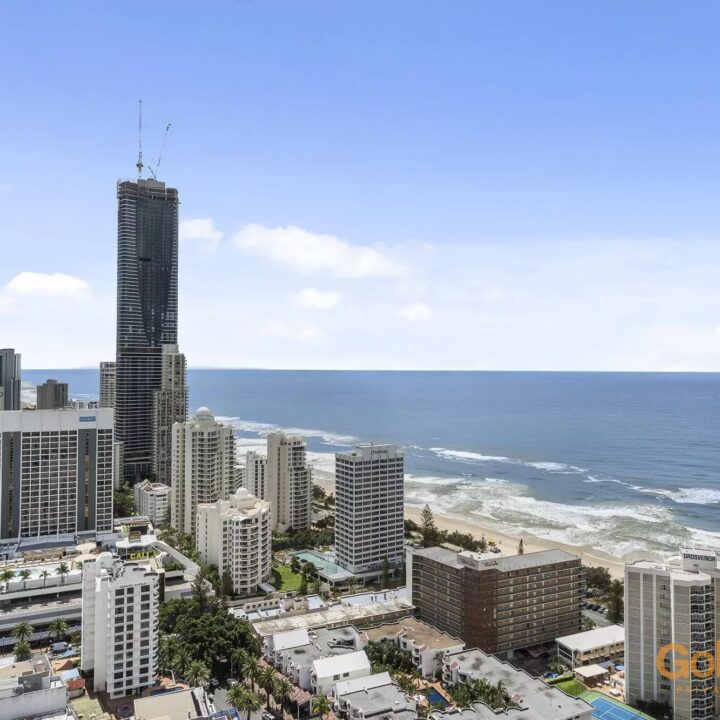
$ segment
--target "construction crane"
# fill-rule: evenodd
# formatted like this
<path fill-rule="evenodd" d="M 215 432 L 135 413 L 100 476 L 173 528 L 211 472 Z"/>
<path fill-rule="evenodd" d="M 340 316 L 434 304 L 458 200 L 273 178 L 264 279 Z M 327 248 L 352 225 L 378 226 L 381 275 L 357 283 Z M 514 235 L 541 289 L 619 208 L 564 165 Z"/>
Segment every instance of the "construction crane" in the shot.
<path fill-rule="evenodd" d="M 136 165 L 138 172 L 138 178 L 140 178 L 142 174 L 143 166 L 144 168 L 142 157 L 142 101 L 140 98 L 139 103 L 139 113 L 138 136 L 138 159 Z"/>
<path fill-rule="evenodd" d="M 159 169 L 167 138 L 170 129 L 172 124 L 168 123 L 166 126 L 163 136 L 161 147 L 157 162 L 154 169 L 150 165 L 148 168 L 153 178 L 153 179 L 157 179 L 157 173 Z"/>

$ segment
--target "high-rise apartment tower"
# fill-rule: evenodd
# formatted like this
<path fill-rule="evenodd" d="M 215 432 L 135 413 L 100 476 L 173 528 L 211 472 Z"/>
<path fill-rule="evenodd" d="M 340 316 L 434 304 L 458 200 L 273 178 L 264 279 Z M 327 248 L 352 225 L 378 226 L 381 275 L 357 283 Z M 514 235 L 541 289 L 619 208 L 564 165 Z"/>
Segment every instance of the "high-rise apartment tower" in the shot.
<path fill-rule="evenodd" d="M 5 349 L 0 349 L 0 410 L 20 410 L 21 386 L 21 356 L 12 349 L 7 348 Z"/>

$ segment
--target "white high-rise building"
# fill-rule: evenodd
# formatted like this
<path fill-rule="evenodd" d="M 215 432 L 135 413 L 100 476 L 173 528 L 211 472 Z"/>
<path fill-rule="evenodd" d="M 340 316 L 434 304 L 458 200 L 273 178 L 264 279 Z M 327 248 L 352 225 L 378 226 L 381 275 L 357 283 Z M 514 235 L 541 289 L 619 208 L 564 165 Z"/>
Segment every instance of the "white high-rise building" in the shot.
<path fill-rule="evenodd" d="M 362 445 L 349 452 L 336 454 L 336 507 L 335 540 L 337 563 L 355 574 L 371 573 L 382 570 L 386 559 L 391 568 L 402 563 L 404 550 L 404 453 L 394 445 Z"/>
<path fill-rule="evenodd" d="M 718 675 L 707 671 L 709 659 L 714 656 L 720 632 L 716 619 L 716 611 L 720 606 L 720 571 L 715 551 L 700 549 L 681 549 L 681 566 L 676 566 L 641 560 L 625 567 L 625 646 L 626 698 L 631 705 L 651 701 L 670 704 L 673 720 L 714 720 L 718 711 Z M 672 677 L 672 671 L 679 671 L 679 677 Z"/>
<path fill-rule="evenodd" d="M 112 531 L 113 475 L 113 412 L 109 409 L 57 409 L 8 411 L 0 413 L 0 540 L 23 540 L 80 536 Z"/>
<path fill-rule="evenodd" d="M 246 460 L 244 480 L 244 485 L 251 494 L 261 499 L 267 499 L 266 469 L 267 461 L 265 457 L 254 451 L 248 451 L 246 454 Z"/>
<path fill-rule="evenodd" d="M 99 405 L 102 408 L 113 408 L 115 403 L 116 367 L 115 361 L 105 361 L 100 363 L 100 382 Z"/>
<path fill-rule="evenodd" d="M 106 691 L 111 698 L 139 693 L 154 684 L 157 670 L 158 635 L 157 624 L 160 600 L 160 569 L 155 560 L 132 562 L 124 562 L 116 559 L 109 553 L 100 553 L 96 560 L 88 560 L 83 564 L 81 669 L 85 672 L 93 671 L 93 687 L 95 691 Z"/>
<path fill-rule="evenodd" d="M 268 435 L 267 442 L 266 483 L 267 499 L 271 504 L 272 510 L 273 530 L 284 532 L 290 529 L 303 530 L 310 526 L 312 518 L 312 471 L 306 460 L 306 444 L 302 437 L 282 432 L 275 432 Z"/>
<path fill-rule="evenodd" d="M 167 485 L 157 482 L 152 482 L 147 479 L 133 486 L 134 502 L 135 509 L 139 515 L 143 515 L 149 518 L 154 527 L 161 527 L 165 522 L 170 504 L 171 488 Z"/>
<path fill-rule="evenodd" d="M 202 406 L 193 418 L 184 423 L 174 423 L 172 431 L 172 445 L 171 486 L 172 490 L 171 521 L 174 528 L 195 538 L 197 508 L 200 503 L 212 503 L 220 499 L 227 499 L 235 492 L 236 482 L 235 442 L 233 428 L 216 421 L 209 409 Z"/>
<path fill-rule="evenodd" d="M 270 577 L 272 562 L 272 530 L 270 503 L 253 496 L 243 487 L 228 499 L 198 506 L 197 533 L 197 548 L 203 563 L 216 566 L 221 577 L 227 571 L 232 579 L 234 594 L 249 595 L 256 592 L 258 586 Z"/>
<path fill-rule="evenodd" d="M 180 353 L 177 344 L 167 344 L 162 347 L 162 366 L 161 387 L 153 393 L 153 471 L 157 482 L 169 485 L 171 480 L 172 427 L 177 422 L 185 422 L 187 418 L 187 405 L 188 401 L 186 360 L 184 354 Z"/>

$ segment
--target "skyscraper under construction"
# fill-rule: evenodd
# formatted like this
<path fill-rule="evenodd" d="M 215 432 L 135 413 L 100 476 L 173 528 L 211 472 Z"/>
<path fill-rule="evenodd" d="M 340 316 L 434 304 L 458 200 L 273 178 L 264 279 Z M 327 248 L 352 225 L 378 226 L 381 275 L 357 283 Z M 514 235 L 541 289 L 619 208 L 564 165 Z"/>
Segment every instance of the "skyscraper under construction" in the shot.
<path fill-rule="evenodd" d="M 135 181 L 120 181 L 117 186 L 118 208 L 117 325 L 117 347 L 115 417 L 116 439 L 123 443 L 124 477 L 131 482 L 151 474 L 153 458 L 153 400 L 155 391 L 161 388 L 163 345 L 177 344 L 178 258 L 178 192 L 161 181 L 140 178 Z"/>

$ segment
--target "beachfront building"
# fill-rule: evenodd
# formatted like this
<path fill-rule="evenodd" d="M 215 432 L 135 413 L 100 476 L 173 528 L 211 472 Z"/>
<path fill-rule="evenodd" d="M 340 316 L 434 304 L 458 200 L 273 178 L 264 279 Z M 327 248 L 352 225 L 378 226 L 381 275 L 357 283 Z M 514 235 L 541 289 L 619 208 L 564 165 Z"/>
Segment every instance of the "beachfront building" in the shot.
<path fill-rule="evenodd" d="M 254 496 L 264 500 L 268 499 L 268 493 L 266 477 L 267 458 L 253 450 L 246 453 L 246 462 L 244 470 L 243 486 Z"/>
<path fill-rule="evenodd" d="M 111 698 L 140 693 L 154 684 L 157 672 L 158 630 L 157 626 L 160 600 L 160 568 L 154 559 L 127 563 L 113 558 L 110 552 L 104 552 L 94 560 L 85 561 L 83 569 L 81 670 L 86 673 L 93 672 L 93 690 L 107 692 Z"/>
<path fill-rule="evenodd" d="M 237 595 L 249 595 L 255 593 L 260 585 L 269 579 L 272 568 L 272 540 L 270 503 L 252 496 L 245 488 L 240 488 L 227 500 L 218 500 L 213 503 L 197 505 L 197 548 L 203 564 L 216 566 L 220 577 L 228 573 L 232 581 L 233 593 Z"/>
<path fill-rule="evenodd" d="M 44 383 L 38 385 L 36 389 L 36 409 L 41 410 L 62 409 L 68 405 L 68 384 L 59 382 L 55 379 L 49 379 Z"/>
<path fill-rule="evenodd" d="M 163 345 L 178 343 L 178 191 L 155 179 L 139 179 L 132 181 L 119 181 L 117 185 L 118 215 L 116 368 L 115 418 L 117 439 L 123 443 L 123 469 L 127 480 L 133 483 L 147 477 L 152 470 L 153 444 L 153 394 L 161 386 Z"/>
<path fill-rule="evenodd" d="M 438 547 L 407 551 L 407 585 L 420 619 L 464 641 L 468 646 L 477 647 L 489 653 L 510 653 L 517 649 L 554 641 L 555 637 L 581 631 L 581 605 L 584 589 L 580 558 L 559 549 L 504 557 L 493 553 L 457 552 Z"/>
<path fill-rule="evenodd" d="M 113 424 L 112 411 L 107 409 L 83 410 L 60 409 L 0 412 L 0 541 L 44 541 L 50 538 L 73 540 L 77 536 L 91 536 L 112 530 L 113 474 Z"/>
<path fill-rule="evenodd" d="M 267 452 L 266 471 L 267 499 L 271 504 L 272 509 L 273 531 L 286 532 L 291 529 L 296 531 L 309 528 L 312 518 L 312 471 L 307 462 L 306 453 L 306 444 L 302 437 L 282 432 L 269 433 L 267 440 Z"/>
<path fill-rule="evenodd" d="M 0 349 L 0 410 L 11 411 L 16 411 L 20 410 L 21 404 L 21 355 L 10 348 Z"/>
<path fill-rule="evenodd" d="M 186 378 L 187 373 L 185 356 L 180 352 L 176 344 L 167 344 L 162 347 L 161 387 L 155 391 L 153 398 L 153 464 L 154 480 L 168 486 L 171 481 L 172 429 L 175 422 L 184 423 L 187 419 L 188 392 Z"/>
<path fill-rule="evenodd" d="M 720 636 L 720 629 L 716 623 L 716 609 L 720 596 L 720 573 L 716 551 L 701 549 L 681 549 L 681 564 L 676 566 L 641 560 L 625 567 L 625 646 L 626 700 L 633 705 L 650 702 L 670 705 L 675 720 L 714 720 L 718 711 L 718 678 L 715 672 L 706 672 Z M 690 657 L 696 653 L 705 653 L 695 661 L 698 672 L 689 672 Z M 669 676 L 671 672 L 685 667 L 689 670 L 675 678 Z"/>
<path fill-rule="evenodd" d="M 148 518 L 154 527 L 159 527 L 164 525 L 168 517 L 168 513 L 170 506 L 171 488 L 167 485 L 157 482 L 152 482 L 148 480 L 144 480 L 133 487 L 134 501 L 134 506 L 137 513 Z"/>
<path fill-rule="evenodd" d="M 453 710 L 437 715 L 438 720 L 492 720 L 498 717 L 505 717 L 511 720 L 593 720 L 593 707 L 589 702 L 566 694 L 561 690 L 546 683 L 483 651 L 475 648 L 445 655 L 442 664 L 442 675 L 444 682 L 455 686 L 483 680 L 492 686 L 502 685 L 508 697 L 517 705 L 499 714 L 482 702 L 474 703 L 469 709 Z"/>
<path fill-rule="evenodd" d="M 610 662 L 622 661 L 624 654 L 624 637 L 625 631 L 622 626 L 613 624 L 603 627 L 599 627 L 583 632 L 557 638 L 556 642 L 557 646 L 558 661 L 572 670 L 579 667 Z"/>
<path fill-rule="evenodd" d="M 99 404 L 100 408 L 113 408 L 115 404 L 116 374 L 116 362 L 112 361 L 104 361 L 100 363 L 100 381 Z"/>
<path fill-rule="evenodd" d="M 171 524 L 177 530 L 196 537 L 196 519 L 199 504 L 213 503 L 220 499 L 227 499 L 235 492 L 235 444 L 233 428 L 216 421 L 209 409 L 201 406 L 191 420 L 174 424 L 172 430 L 172 446 L 171 483 L 172 491 L 171 514 Z"/>
<path fill-rule="evenodd" d="M 378 575 L 402 564 L 404 552 L 404 453 L 394 445 L 362 445 L 349 452 L 337 453 L 335 457 L 336 475 L 336 500 L 335 545 L 338 564 L 354 574 L 363 576 Z"/>

